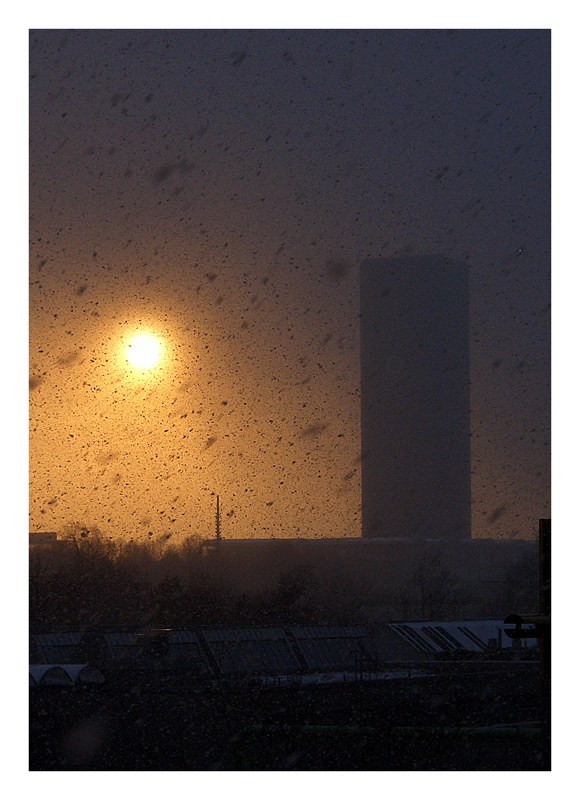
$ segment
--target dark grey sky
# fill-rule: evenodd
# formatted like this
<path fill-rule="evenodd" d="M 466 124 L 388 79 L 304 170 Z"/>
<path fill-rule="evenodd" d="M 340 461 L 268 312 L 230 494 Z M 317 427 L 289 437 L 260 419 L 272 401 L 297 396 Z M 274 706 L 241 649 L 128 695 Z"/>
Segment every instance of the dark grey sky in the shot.
<path fill-rule="evenodd" d="M 357 535 L 360 531 L 358 265 L 363 259 L 437 252 L 469 263 L 471 278 L 473 533 L 478 536 L 534 536 L 538 517 L 549 515 L 550 195 L 550 33 L 542 30 L 110 31 L 33 31 L 30 38 L 31 372 L 31 529 L 50 529 L 77 519 L 138 535 L 211 531 L 211 491 L 219 491 L 231 526 L 228 535 Z M 157 329 L 172 353 L 162 377 L 143 386 L 128 382 L 112 362 L 117 339 L 141 323 Z"/>

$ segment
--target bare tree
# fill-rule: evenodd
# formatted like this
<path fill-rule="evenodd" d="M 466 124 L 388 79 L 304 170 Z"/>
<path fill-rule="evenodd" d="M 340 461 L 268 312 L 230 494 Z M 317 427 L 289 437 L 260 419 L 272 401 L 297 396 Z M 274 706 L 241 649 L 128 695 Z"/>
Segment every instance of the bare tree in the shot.
<path fill-rule="evenodd" d="M 465 601 L 465 593 L 460 580 L 442 560 L 438 552 L 425 552 L 411 571 L 405 589 L 400 592 L 399 603 L 404 617 L 419 617 L 426 620 L 460 615 L 464 611 Z"/>

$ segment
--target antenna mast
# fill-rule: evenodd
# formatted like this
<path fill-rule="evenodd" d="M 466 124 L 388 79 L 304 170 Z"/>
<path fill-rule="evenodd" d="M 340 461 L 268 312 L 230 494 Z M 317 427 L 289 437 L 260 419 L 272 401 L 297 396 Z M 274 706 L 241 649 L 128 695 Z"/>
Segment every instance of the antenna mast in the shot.
<path fill-rule="evenodd" d="M 220 514 L 219 499 L 219 495 L 217 495 L 216 512 L 216 541 L 221 541 L 220 522 Z"/>

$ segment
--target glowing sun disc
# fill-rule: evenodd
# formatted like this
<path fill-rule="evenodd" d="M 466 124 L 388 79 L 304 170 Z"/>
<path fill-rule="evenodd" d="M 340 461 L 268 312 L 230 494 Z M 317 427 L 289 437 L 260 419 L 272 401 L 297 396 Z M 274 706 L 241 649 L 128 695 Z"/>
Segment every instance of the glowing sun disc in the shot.
<path fill-rule="evenodd" d="M 125 351 L 127 360 L 133 367 L 143 369 L 152 369 L 159 361 L 161 356 L 162 348 L 160 340 L 151 334 L 143 333 L 135 335 L 128 343 Z"/>

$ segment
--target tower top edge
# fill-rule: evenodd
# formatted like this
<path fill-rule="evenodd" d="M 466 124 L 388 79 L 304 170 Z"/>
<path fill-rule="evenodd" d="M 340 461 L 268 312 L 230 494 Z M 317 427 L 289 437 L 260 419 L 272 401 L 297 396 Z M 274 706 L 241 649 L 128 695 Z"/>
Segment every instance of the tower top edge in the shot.
<path fill-rule="evenodd" d="M 418 267 L 449 266 L 460 267 L 466 270 L 470 267 L 467 262 L 454 259 L 440 253 L 433 253 L 416 256 L 402 256 L 383 258 L 377 258 L 365 259 L 360 262 L 361 269 L 379 269 L 385 267 L 403 267 L 407 266 Z"/>

